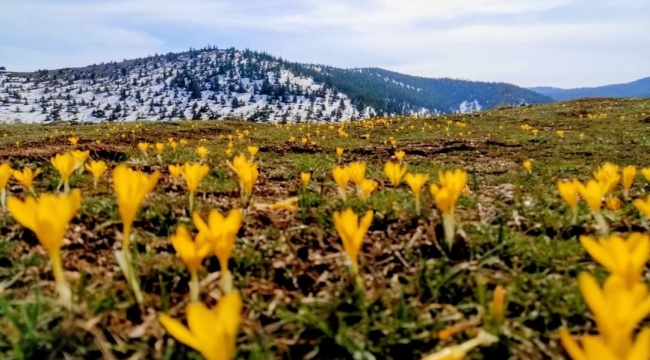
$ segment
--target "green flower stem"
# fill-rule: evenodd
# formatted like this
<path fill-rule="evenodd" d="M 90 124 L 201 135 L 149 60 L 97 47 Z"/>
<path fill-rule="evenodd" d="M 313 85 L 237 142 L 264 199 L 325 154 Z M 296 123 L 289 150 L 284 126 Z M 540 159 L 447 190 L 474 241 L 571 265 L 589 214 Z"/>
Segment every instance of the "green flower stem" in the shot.
<path fill-rule="evenodd" d="M 451 250 L 454 244 L 455 240 L 455 218 L 453 213 L 448 214 L 443 214 L 442 216 L 443 224 L 443 228 L 445 236 L 445 241 L 449 250 Z"/>

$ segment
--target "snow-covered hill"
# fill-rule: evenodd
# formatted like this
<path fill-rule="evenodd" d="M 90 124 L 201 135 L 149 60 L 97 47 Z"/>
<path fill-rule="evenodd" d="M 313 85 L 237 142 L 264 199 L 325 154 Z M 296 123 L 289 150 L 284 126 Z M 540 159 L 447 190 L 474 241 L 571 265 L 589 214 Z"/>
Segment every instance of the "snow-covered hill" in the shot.
<path fill-rule="evenodd" d="M 61 120 L 88 121 L 207 119 L 233 118 L 275 122 L 299 122 L 309 120 L 332 122 L 351 120 L 387 114 L 403 114 L 423 116 L 445 112 L 470 112 L 486 107 L 470 93 L 460 101 L 447 101 L 441 106 L 430 100 L 436 97 L 429 90 L 407 83 L 411 79 L 420 79 L 397 74 L 407 80 L 397 80 L 388 75 L 365 69 L 346 70 L 323 66 L 290 63 L 263 53 L 230 49 L 205 48 L 182 53 L 161 55 L 115 63 L 94 65 L 83 68 L 38 71 L 31 73 L 0 72 L 0 122 L 45 122 Z"/>

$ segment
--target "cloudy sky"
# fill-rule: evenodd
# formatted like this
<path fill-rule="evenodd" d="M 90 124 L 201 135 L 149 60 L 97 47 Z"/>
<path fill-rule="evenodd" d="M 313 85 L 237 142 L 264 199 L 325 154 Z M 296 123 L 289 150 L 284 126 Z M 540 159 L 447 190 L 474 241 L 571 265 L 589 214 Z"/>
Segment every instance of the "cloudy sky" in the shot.
<path fill-rule="evenodd" d="M 448 77 L 489 81 L 505 81 L 524 86 L 577 87 L 626 82 L 650 75 L 650 0 L 0 0 L 0 65 L 16 71 L 79 66 L 210 45 L 261 50 L 295 61 L 327 64 L 342 67 L 380 67 L 409 74 L 431 77 Z"/>

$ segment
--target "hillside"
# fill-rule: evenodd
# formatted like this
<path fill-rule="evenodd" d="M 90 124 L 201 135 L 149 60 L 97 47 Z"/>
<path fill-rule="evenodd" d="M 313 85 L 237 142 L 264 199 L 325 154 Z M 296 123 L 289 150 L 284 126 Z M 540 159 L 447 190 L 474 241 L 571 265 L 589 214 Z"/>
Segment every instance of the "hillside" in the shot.
<path fill-rule="evenodd" d="M 583 98 L 614 97 L 612 98 L 639 98 L 650 97 L 650 77 L 627 83 L 602 86 L 598 87 L 584 88 L 564 89 L 552 87 L 535 87 L 529 89 L 538 93 L 552 98 L 558 101 L 565 101 Z"/>
<path fill-rule="evenodd" d="M 464 113 L 505 104 L 537 103 L 550 102 L 550 98 L 510 84 L 477 82 L 447 79 L 433 79 L 410 76 L 375 68 L 357 69 L 342 69 L 326 66 L 290 62 L 261 52 L 208 48 L 76 68 L 37 71 L 30 73 L 0 73 L 0 122 L 47 122 L 60 120 L 97 121 L 188 119 L 245 119 L 262 122 L 298 122 L 310 119 L 333 122 L 366 118 L 378 115 L 421 115 L 445 113 Z"/>

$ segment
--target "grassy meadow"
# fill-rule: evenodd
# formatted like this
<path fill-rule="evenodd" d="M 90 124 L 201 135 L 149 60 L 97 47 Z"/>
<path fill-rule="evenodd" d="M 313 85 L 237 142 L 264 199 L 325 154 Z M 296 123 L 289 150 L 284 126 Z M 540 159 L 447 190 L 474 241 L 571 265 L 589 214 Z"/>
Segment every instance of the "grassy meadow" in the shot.
<path fill-rule="evenodd" d="M 184 322 L 190 291 L 190 274 L 169 239 L 181 223 L 194 236 L 198 231 L 189 209 L 186 181 L 172 179 L 167 165 L 198 162 L 197 146 L 209 150 L 203 162 L 210 167 L 196 194 L 194 209 L 204 220 L 213 208 L 224 214 L 241 207 L 237 176 L 226 162 L 252 145 L 260 148 L 254 158 L 259 172 L 227 265 L 243 304 L 236 340 L 237 359 L 418 359 L 470 341 L 485 331 L 497 339 L 468 352 L 465 359 L 567 359 L 558 331 L 564 327 L 574 336 L 599 333 L 577 282 L 580 272 L 592 273 L 601 284 L 610 273 L 581 246 L 580 236 L 597 237 L 603 232 L 583 199 L 574 213 L 558 193 L 557 181 L 575 179 L 585 182 L 606 162 L 639 168 L 628 194 L 619 185 L 608 193 L 601 212 L 611 234 L 648 233 L 650 224 L 632 202 L 650 195 L 650 184 L 640 170 L 650 165 L 650 100 L 593 99 L 564 103 L 497 109 L 469 115 L 451 115 L 428 118 L 386 118 L 340 124 L 258 124 L 241 121 L 203 121 L 36 125 L 0 125 L 0 162 L 19 170 L 28 167 L 42 171 L 34 181 L 34 194 L 56 193 L 61 178 L 49 159 L 73 149 L 90 151 L 90 159 L 106 161 L 108 169 L 95 186 L 90 172 L 73 172 L 69 187 L 81 190 L 81 205 L 68 225 L 61 250 L 62 265 L 72 293 L 72 308 L 61 307 L 48 255 L 34 233 L 15 221 L 10 211 L 0 211 L 0 359 L 202 359 L 201 354 L 168 335 L 158 319 L 161 313 Z M 161 179 L 143 201 L 133 224 L 132 261 L 144 297 L 139 304 L 114 255 L 122 245 L 123 227 L 112 181 L 113 167 L 119 163 L 149 174 L 159 170 Z M 456 205 L 454 242 L 451 248 L 446 245 L 441 216 L 429 188 L 440 172 L 457 169 L 467 172 L 467 185 Z M 372 209 L 372 220 L 359 254 L 358 274 L 354 276 L 333 220 L 333 213 L 349 207 L 361 216 Z M 365 161 L 367 178 L 377 180 L 377 187 L 366 200 L 355 195 L 351 184 L 344 202 L 331 175 L 334 166 Z M 422 210 L 418 215 L 409 185 L 392 186 L 384 172 L 384 163 L 395 160 L 395 151 L 404 151 L 408 172 L 428 174 L 429 180 L 422 192 Z M 223 297 L 220 261 L 208 254 L 198 270 L 200 301 L 212 309 Z M 6 187 L 8 196 L 24 200 L 29 192 L 12 177 Z M 308 187 L 302 187 L 302 172 L 312 174 Z M 144 153 L 137 144 L 144 142 L 152 144 Z M 159 157 L 154 143 L 166 144 Z M 530 173 L 522 165 L 527 159 L 531 162 Z M 339 160 L 336 151 L 338 147 L 345 149 Z M 68 139 L 79 138 L 75 146 Z"/>

